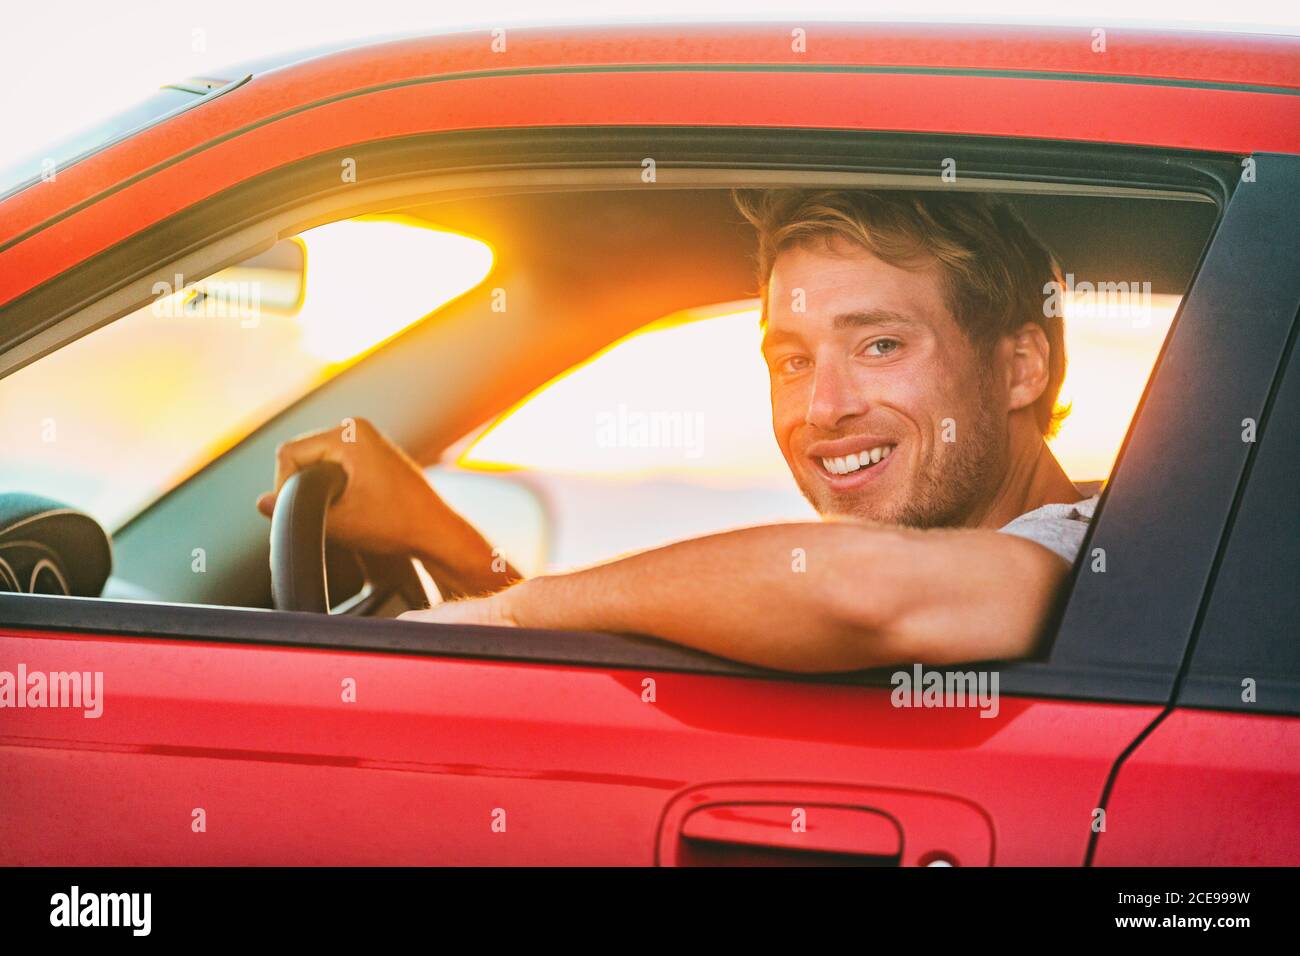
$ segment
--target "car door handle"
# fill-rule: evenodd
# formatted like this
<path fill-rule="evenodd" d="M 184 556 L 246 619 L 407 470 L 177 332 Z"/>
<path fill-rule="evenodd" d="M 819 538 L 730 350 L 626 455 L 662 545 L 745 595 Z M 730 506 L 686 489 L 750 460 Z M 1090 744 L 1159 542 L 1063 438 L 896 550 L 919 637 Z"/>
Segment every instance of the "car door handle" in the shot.
<path fill-rule="evenodd" d="M 729 803 L 699 807 L 684 818 L 681 829 L 682 844 L 677 864 L 686 866 L 769 865 L 898 865 L 902 851 L 902 831 L 896 820 L 886 814 L 865 808 L 813 804 L 797 806 L 786 803 Z"/>
<path fill-rule="evenodd" d="M 810 781 L 717 782 L 700 784 L 675 795 L 665 807 L 656 848 L 656 864 L 663 866 L 770 865 L 977 866 L 993 864 L 994 842 L 992 819 L 978 804 L 963 796 L 894 788 L 866 787 Z"/>

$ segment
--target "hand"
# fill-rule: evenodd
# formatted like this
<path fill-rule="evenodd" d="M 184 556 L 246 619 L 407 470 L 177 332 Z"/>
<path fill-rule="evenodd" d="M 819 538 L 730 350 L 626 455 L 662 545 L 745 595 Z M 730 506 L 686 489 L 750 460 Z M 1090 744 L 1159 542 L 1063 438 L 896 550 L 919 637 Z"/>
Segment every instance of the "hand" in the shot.
<path fill-rule="evenodd" d="M 439 498 L 414 461 L 378 431 L 368 420 L 359 418 L 335 428 L 311 433 L 280 445 L 277 450 L 274 491 L 262 494 L 256 503 L 259 511 L 269 517 L 273 512 L 275 500 L 283 484 L 292 474 L 314 463 L 329 461 L 341 464 L 347 476 L 347 487 L 328 511 L 328 530 L 330 538 L 363 551 L 380 554 L 418 553 L 439 535 L 440 527 L 460 519 Z"/>
<path fill-rule="evenodd" d="M 482 625 L 508 627 L 520 626 L 511 608 L 509 595 L 513 589 L 508 589 L 488 596 L 445 602 L 428 609 L 408 611 L 399 615 L 399 619 L 433 623 Z"/>
<path fill-rule="evenodd" d="M 261 495 L 256 505 L 263 514 L 271 517 L 277 496 L 286 479 L 301 468 L 327 460 L 343 466 L 348 485 L 327 512 L 328 534 L 333 540 L 365 552 L 380 554 L 411 554 L 427 568 L 445 598 L 492 593 L 519 580 L 520 576 L 469 523 L 443 502 L 425 478 L 418 465 L 366 420 L 358 418 L 340 427 L 304 435 L 277 448 L 275 491 Z"/>

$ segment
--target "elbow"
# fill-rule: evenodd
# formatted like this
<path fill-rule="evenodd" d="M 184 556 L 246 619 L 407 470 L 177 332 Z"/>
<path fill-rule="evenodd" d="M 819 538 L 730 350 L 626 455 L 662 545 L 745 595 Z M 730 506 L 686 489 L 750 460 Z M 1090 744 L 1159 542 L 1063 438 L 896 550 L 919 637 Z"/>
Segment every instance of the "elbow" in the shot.
<path fill-rule="evenodd" d="M 908 546 L 907 537 L 888 531 L 874 531 L 868 534 L 857 533 L 862 540 L 823 579 L 818 597 L 825 636 L 825 671 L 843 671 L 867 669 L 918 659 L 906 633 L 899 625 L 906 615 L 902 583 L 895 572 Z"/>

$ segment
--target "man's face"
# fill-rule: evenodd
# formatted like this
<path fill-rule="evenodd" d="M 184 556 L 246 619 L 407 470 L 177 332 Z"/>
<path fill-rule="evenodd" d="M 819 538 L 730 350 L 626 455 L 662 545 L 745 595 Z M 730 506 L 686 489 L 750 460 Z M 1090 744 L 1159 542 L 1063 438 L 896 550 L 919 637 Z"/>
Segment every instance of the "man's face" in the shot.
<path fill-rule="evenodd" d="M 962 332 L 945 303 L 940 268 L 934 261 L 912 270 L 890 265 L 855 245 L 836 239 L 830 246 L 792 247 L 779 254 L 769 282 L 767 325 L 762 348 L 770 373 L 774 433 L 786 460 L 803 493 L 822 516 L 842 516 L 921 527 L 960 525 L 992 499 L 1008 465 L 1007 399 L 991 357 L 982 357 Z"/>

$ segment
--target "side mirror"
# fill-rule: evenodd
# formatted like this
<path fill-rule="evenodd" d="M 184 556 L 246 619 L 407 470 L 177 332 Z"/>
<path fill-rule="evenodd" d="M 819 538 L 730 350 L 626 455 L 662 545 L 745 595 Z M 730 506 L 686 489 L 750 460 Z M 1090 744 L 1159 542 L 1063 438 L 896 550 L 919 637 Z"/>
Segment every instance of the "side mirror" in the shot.
<path fill-rule="evenodd" d="M 425 475 L 439 495 L 456 511 L 479 530 L 508 561 L 527 578 L 546 571 L 550 551 L 552 527 L 549 511 L 542 497 L 524 479 L 507 472 L 474 471 L 442 465 L 426 468 Z"/>

